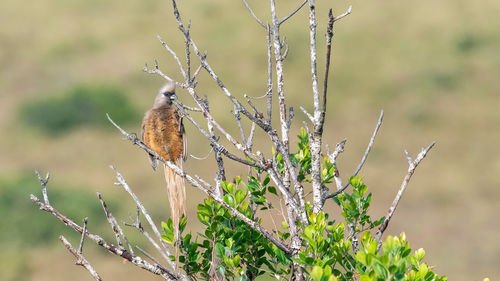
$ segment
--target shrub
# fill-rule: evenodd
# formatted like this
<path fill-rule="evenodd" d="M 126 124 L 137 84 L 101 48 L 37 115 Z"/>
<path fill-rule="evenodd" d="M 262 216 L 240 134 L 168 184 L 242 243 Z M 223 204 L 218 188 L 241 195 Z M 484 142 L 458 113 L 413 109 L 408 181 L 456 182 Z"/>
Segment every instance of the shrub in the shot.
<path fill-rule="evenodd" d="M 126 124 L 138 120 L 138 113 L 129 102 L 123 91 L 113 86 L 107 85 L 77 85 L 61 95 L 57 95 L 45 97 L 25 103 L 19 110 L 20 119 L 27 125 L 50 135 L 59 135 L 83 126 L 98 127 L 102 127 L 109 124 L 103 116 L 107 112 L 122 123 Z"/>

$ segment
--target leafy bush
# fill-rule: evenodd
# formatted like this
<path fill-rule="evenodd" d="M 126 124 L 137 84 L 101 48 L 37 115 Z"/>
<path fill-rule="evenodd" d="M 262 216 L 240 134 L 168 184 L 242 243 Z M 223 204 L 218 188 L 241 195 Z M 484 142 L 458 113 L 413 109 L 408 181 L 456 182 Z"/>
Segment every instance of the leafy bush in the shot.
<path fill-rule="evenodd" d="M 198 220 L 206 226 L 204 232 L 194 239 L 191 233 L 181 235 L 187 223 L 184 217 L 179 224 L 181 234 L 179 261 L 188 275 L 205 280 L 210 279 L 209 272 L 215 255 L 221 261 L 216 269 L 225 279 L 242 281 L 251 280 L 266 274 L 276 278 L 287 280 L 291 273 L 293 262 L 300 264 L 312 281 L 360 280 L 365 281 L 399 280 L 403 281 L 444 281 L 447 277 L 440 277 L 422 260 L 425 253 L 422 248 L 412 253 L 404 233 L 398 237 L 390 236 L 382 243 L 371 237 L 370 231 L 382 224 L 385 218 L 372 220 L 368 213 L 372 195 L 359 177 L 350 177 L 351 191 L 346 191 L 332 199 L 342 210 L 343 221 L 329 220 L 329 215 L 322 212 L 315 214 L 307 204 L 308 226 L 297 225 L 301 232 L 302 244 L 299 252 L 294 256 L 285 253 L 255 230 L 238 218 L 233 217 L 228 210 L 210 198 L 205 199 L 203 203 L 198 205 Z M 246 183 L 239 176 L 232 182 L 224 181 L 221 185 L 225 194 L 223 198 L 225 202 L 249 218 L 260 223 L 259 213 L 273 208 L 268 196 L 277 195 L 276 188 L 270 184 L 270 176 L 255 168 L 256 176 L 250 176 Z M 290 155 L 294 165 L 300 172 L 298 176 L 301 180 L 309 182 L 311 157 L 309 149 L 309 136 L 303 128 L 299 136 L 298 151 Z M 325 157 L 322 169 L 322 183 L 329 183 L 334 176 L 335 166 Z M 169 243 L 174 243 L 174 228 L 171 219 L 162 223 L 164 233 L 163 239 Z M 287 224 L 284 220 L 281 225 L 285 231 L 274 229 L 274 234 L 284 241 L 290 237 Z M 278 152 L 276 156 L 278 170 L 284 166 L 282 158 Z"/>
<path fill-rule="evenodd" d="M 59 95 L 45 97 L 25 103 L 20 109 L 19 114 L 22 121 L 27 125 L 49 134 L 61 134 L 82 126 L 92 126 L 96 127 L 107 125 L 107 120 L 103 117 L 107 111 L 114 119 L 122 124 L 126 124 L 132 121 L 136 121 L 139 116 L 137 112 L 129 102 L 122 90 L 113 86 L 105 85 L 78 85 Z"/>

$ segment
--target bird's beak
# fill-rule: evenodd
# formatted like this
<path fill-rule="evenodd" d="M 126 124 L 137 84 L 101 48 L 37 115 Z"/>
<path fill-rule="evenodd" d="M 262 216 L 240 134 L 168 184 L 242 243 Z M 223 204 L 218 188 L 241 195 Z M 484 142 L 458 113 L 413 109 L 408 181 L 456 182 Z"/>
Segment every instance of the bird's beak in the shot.
<path fill-rule="evenodd" d="M 177 98 L 176 94 L 172 94 L 170 97 L 171 101 L 172 100 L 178 99 Z"/>

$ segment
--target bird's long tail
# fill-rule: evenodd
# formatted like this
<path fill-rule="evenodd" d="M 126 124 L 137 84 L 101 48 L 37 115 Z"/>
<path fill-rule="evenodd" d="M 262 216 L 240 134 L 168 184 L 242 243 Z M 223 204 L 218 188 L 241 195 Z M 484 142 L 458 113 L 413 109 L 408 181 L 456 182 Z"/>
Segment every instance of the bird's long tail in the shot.
<path fill-rule="evenodd" d="M 179 231 L 178 227 L 180 219 L 182 214 L 186 214 L 186 194 L 185 190 L 184 179 L 173 171 L 172 169 L 165 165 L 164 170 L 167 187 L 169 203 L 170 203 L 171 217 L 173 222 L 174 230 L 174 243 L 178 244 L 179 240 Z M 182 163 L 180 163 L 179 167 L 182 167 Z M 181 159 L 179 162 L 183 161 Z"/>

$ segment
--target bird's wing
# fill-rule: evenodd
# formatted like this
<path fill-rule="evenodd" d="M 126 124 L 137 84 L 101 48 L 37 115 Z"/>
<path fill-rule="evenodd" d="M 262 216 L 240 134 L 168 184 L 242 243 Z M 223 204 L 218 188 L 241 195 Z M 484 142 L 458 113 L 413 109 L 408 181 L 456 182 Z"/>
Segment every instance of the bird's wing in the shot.
<path fill-rule="evenodd" d="M 149 160 L 154 171 L 156 171 L 158 166 L 158 161 L 153 155 L 149 154 L 148 154 Z M 145 117 L 142 123 L 141 130 L 141 139 L 144 143 L 145 141 L 144 135 L 146 122 L 146 117 Z"/>

